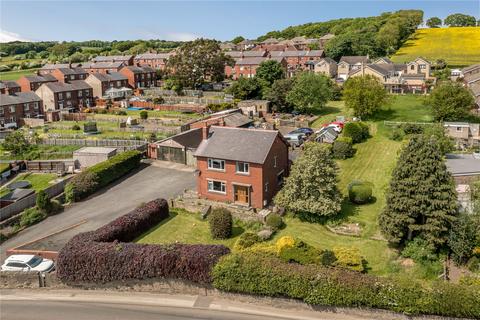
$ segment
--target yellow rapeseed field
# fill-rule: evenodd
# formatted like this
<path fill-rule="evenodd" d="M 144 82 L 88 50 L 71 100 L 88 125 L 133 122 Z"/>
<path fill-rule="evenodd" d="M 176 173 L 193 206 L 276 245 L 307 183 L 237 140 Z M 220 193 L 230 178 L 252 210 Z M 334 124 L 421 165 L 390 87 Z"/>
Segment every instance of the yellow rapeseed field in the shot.
<path fill-rule="evenodd" d="M 453 27 L 449 28 L 442 28 L 420 29 L 408 40 L 404 44 L 391 58 L 394 62 L 401 63 L 412 60 L 419 56 L 423 57 L 433 62 L 439 59 L 443 59 L 447 62 L 449 66 L 465 66 L 473 64 L 480 63 L 480 27 Z"/>

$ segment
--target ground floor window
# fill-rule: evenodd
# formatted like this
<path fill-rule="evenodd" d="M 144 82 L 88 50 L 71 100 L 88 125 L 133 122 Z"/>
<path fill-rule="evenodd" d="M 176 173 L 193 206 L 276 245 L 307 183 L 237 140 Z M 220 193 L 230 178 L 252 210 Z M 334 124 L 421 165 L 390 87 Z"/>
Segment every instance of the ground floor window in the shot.
<path fill-rule="evenodd" d="M 284 171 L 282 170 L 281 172 L 277 174 L 277 185 L 281 186 L 282 184 L 283 186 L 284 180 Z"/>
<path fill-rule="evenodd" d="M 210 180 L 208 180 L 208 190 L 209 192 L 213 192 L 226 193 L 226 186 L 225 182 Z"/>

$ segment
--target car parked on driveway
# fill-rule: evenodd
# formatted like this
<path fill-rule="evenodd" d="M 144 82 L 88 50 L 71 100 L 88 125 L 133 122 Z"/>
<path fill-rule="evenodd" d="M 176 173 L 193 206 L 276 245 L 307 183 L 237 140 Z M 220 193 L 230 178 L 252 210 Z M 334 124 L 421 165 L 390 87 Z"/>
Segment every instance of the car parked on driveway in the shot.
<path fill-rule="evenodd" d="M 289 142 L 291 146 L 296 147 L 297 147 L 301 146 L 304 142 L 306 137 L 304 133 L 299 132 L 295 133 L 292 132 L 288 134 L 283 137 Z"/>
<path fill-rule="evenodd" d="M 18 255 L 12 255 L 7 258 L 4 263 L 1 267 L 1 271 L 6 271 L 29 272 L 50 272 L 54 270 L 55 266 L 53 261 L 49 259 L 45 259 L 39 256 L 35 255 L 20 254 Z"/>
<path fill-rule="evenodd" d="M 302 127 L 290 132 L 289 134 L 298 133 L 302 133 L 306 135 L 307 137 L 313 134 L 314 132 L 315 131 L 310 128 L 304 127 Z"/>

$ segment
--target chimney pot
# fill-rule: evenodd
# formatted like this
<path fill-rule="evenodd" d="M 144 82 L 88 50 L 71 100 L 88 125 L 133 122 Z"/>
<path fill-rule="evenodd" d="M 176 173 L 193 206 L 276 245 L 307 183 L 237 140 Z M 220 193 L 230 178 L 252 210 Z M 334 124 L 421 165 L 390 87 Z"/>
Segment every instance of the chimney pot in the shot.
<path fill-rule="evenodd" d="M 202 128 L 202 140 L 207 140 L 209 135 L 209 126 L 206 122 Z"/>

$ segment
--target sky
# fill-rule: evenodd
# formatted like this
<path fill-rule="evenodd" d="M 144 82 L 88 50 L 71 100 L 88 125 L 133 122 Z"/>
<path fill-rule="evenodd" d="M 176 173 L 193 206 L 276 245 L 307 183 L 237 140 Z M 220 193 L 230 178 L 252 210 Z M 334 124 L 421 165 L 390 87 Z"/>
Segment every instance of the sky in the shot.
<path fill-rule="evenodd" d="M 349 1 L 338 0 L 332 1 L 265 1 L 145 1 L 125 0 L 121 1 L 107 0 L 100 1 L 66 0 L 46 1 L 0 0 L 0 42 L 19 40 L 30 41 L 52 40 L 59 41 L 114 40 L 157 39 L 188 41 L 199 37 L 212 38 L 219 40 L 229 40 L 238 35 L 253 39 L 269 31 L 282 29 L 291 25 L 331 20 L 336 18 L 374 16 L 384 12 L 402 9 L 423 9 L 425 19 L 432 16 L 443 18 L 452 13 L 464 13 L 480 18 L 480 0 L 436 0 L 414 1 L 403 0 Z"/>

